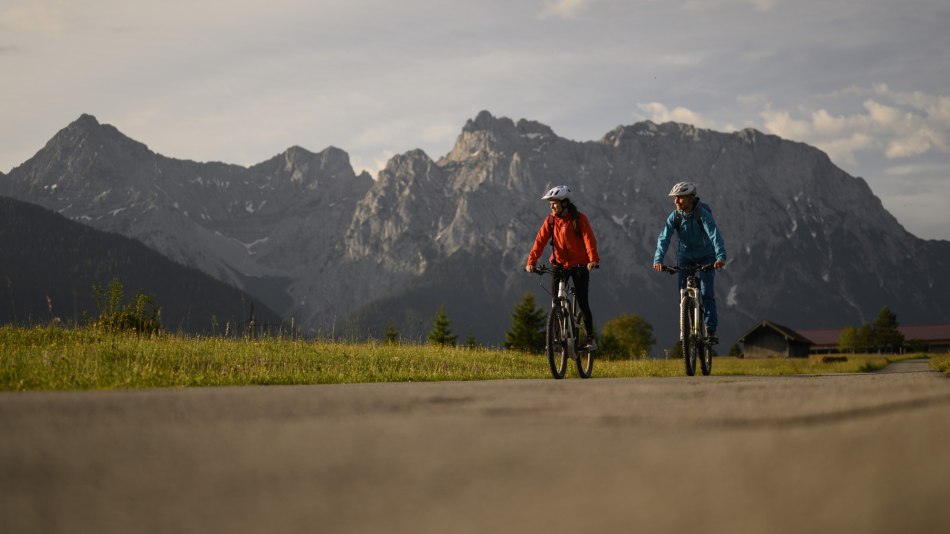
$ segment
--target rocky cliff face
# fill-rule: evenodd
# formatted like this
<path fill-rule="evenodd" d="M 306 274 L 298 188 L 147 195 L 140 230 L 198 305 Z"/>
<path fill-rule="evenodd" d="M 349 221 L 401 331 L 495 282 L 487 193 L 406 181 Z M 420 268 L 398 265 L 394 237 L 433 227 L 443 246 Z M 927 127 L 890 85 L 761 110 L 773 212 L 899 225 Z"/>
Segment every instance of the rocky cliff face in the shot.
<path fill-rule="evenodd" d="M 149 151 L 146 146 L 130 139 L 111 126 L 99 124 L 94 118 L 85 114 L 54 137 L 38 154 L 14 170 L 0 186 L 0 193 L 38 204 L 100 229 L 133 237 L 176 261 L 201 270 L 259 296 L 273 308 L 287 314 L 297 313 L 305 305 L 306 295 L 296 295 L 292 288 L 298 279 L 305 279 L 313 263 L 325 263 L 342 255 L 342 238 L 357 203 L 373 183 L 369 174 L 354 175 L 347 153 L 331 147 L 316 155 L 296 146 L 254 167 L 175 160 Z"/>
<path fill-rule="evenodd" d="M 727 134 L 676 124 L 643 123 L 612 129 L 600 141 L 579 143 L 560 138 L 544 125 L 495 117 L 485 112 L 466 124 L 452 151 L 434 166 L 424 153 L 408 153 L 382 174 L 370 194 L 374 207 L 356 216 L 374 220 L 358 238 L 364 251 L 383 251 L 382 258 L 403 257 L 406 274 L 398 303 L 386 298 L 360 309 L 360 325 L 367 330 L 391 317 L 419 317 L 424 307 L 442 300 L 466 328 L 505 331 L 510 321 L 508 312 L 522 291 L 537 288 L 532 278 L 519 273 L 532 239 L 546 213 L 546 204 L 537 199 L 549 186 L 564 183 L 575 189 L 575 201 L 590 218 L 598 236 L 604 268 L 592 277 L 594 306 L 599 323 L 621 312 L 641 313 L 654 325 L 661 345 L 669 346 L 676 328 L 675 280 L 649 270 L 662 221 L 673 209 L 668 188 L 680 179 L 699 182 L 703 199 L 711 205 L 726 239 L 731 262 L 718 276 L 717 288 L 724 340 L 732 339 L 764 317 L 800 328 L 871 322 L 884 304 L 896 310 L 904 322 L 940 322 L 950 318 L 940 303 L 950 300 L 950 288 L 939 273 L 950 259 L 941 243 L 925 242 L 907 233 L 883 207 L 863 180 L 845 174 L 817 149 L 750 130 Z M 393 203 L 399 212 L 388 211 L 375 192 L 394 189 L 405 194 Z M 462 287 L 480 288 L 470 299 L 452 307 Z M 422 228 L 405 223 L 411 215 L 429 214 Z M 412 237 L 398 233 L 398 228 L 411 229 Z M 674 252 L 668 253 L 667 263 L 674 263 Z"/>
<path fill-rule="evenodd" d="M 243 288 L 306 327 L 322 332 L 344 322 L 359 335 L 378 335 L 391 323 L 409 338 L 427 331 L 437 306 L 445 304 L 459 334 L 497 343 L 503 339 L 513 305 L 527 289 L 543 297 L 535 278 L 519 272 L 548 207 L 538 197 L 552 185 L 567 184 L 575 191 L 574 200 L 590 219 L 599 240 L 603 266 L 592 278 L 592 301 L 598 325 L 619 313 L 640 313 L 654 326 L 660 346 L 672 346 L 676 325 L 675 280 L 650 270 L 660 224 L 672 208 L 669 186 L 684 179 L 697 182 L 725 237 L 730 262 L 716 278 L 723 340 L 732 340 L 763 318 L 801 329 L 871 322 L 882 305 L 889 305 L 904 323 L 950 321 L 950 287 L 942 275 L 950 265 L 950 248 L 946 242 L 925 242 L 907 233 L 883 207 L 863 180 L 845 174 L 817 149 L 750 130 L 727 134 L 672 123 L 619 126 L 597 141 L 577 142 L 561 138 L 545 125 L 526 120 L 514 121 L 483 112 L 465 124 L 452 150 L 436 162 L 420 150 L 394 156 L 375 182 L 366 174 L 355 175 L 344 152 L 331 147 L 316 155 L 296 146 L 252 168 L 168 159 L 85 115 L 61 132 L 33 158 L 0 180 L 0 193 L 39 204 L 88 224 L 134 237 L 166 255 Z"/>

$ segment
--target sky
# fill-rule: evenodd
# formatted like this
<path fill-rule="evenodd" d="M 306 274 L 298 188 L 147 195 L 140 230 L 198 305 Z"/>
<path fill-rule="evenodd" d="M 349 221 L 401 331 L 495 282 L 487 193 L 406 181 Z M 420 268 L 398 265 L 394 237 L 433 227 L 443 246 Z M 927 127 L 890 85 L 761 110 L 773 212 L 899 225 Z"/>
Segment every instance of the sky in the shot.
<path fill-rule="evenodd" d="M 435 160 L 449 152 L 466 121 L 486 109 L 494 115 L 543 122 L 562 137 L 579 141 L 597 140 L 615 127 L 645 120 L 682 122 L 727 133 L 748 127 L 818 147 L 847 173 L 864 178 L 886 207 L 910 233 L 925 239 L 950 239 L 950 3 L 945 0 L 365 0 L 84 0 L 0 0 L 0 172 L 7 173 L 34 155 L 60 130 L 86 112 L 168 157 L 252 166 L 297 145 L 316 153 L 332 145 L 347 152 L 355 168 L 376 174 L 392 156 L 420 148 Z"/>

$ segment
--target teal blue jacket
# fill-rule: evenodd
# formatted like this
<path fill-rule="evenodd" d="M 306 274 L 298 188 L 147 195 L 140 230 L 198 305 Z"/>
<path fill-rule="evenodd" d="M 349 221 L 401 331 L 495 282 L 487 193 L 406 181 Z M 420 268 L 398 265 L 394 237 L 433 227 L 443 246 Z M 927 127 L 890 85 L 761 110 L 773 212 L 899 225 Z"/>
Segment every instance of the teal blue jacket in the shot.
<path fill-rule="evenodd" d="M 674 233 L 678 234 L 677 265 L 682 266 L 695 263 L 709 264 L 716 260 L 726 261 L 726 253 L 724 241 L 710 211 L 698 204 L 693 209 L 699 211 L 700 221 L 697 223 L 694 213 L 680 215 L 678 225 L 675 229 L 677 216 L 676 210 L 672 211 L 659 235 L 653 264 L 661 264 Z"/>

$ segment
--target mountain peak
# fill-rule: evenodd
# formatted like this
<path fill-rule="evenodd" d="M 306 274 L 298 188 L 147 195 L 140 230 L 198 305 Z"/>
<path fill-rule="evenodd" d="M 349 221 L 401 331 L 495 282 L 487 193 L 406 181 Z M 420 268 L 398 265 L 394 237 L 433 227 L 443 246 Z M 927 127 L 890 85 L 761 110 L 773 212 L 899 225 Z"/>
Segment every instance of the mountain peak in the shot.
<path fill-rule="evenodd" d="M 490 131 L 507 130 L 515 128 L 514 121 L 506 117 L 495 118 L 487 109 L 479 112 L 475 119 L 469 119 L 463 128 L 463 133 L 467 132 Z"/>
<path fill-rule="evenodd" d="M 101 126 L 95 116 L 89 114 L 83 113 L 80 117 L 73 122 L 70 126 L 75 127 L 84 128 L 93 127 L 97 127 Z"/>
<path fill-rule="evenodd" d="M 463 161 L 475 157 L 479 157 L 491 154 L 517 152 L 530 147 L 534 147 L 545 138 L 557 137 L 551 128 L 539 122 L 520 119 L 517 123 L 506 117 L 496 117 L 487 111 L 481 111 L 475 118 L 467 121 L 452 150 L 446 157 L 445 161 Z"/>
<path fill-rule="evenodd" d="M 47 147 L 64 147 L 71 146 L 79 148 L 83 146 L 98 147 L 104 145 L 113 145 L 126 147 L 140 154 L 144 151 L 148 151 L 147 145 L 128 137 L 113 126 L 100 123 L 94 115 L 83 113 L 80 117 L 56 134 L 50 141 Z"/>
<path fill-rule="evenodd" d="M 555 135 L 554 131 L 549 127 L 539 122 L 524 119 L 520 119 L 516 122 L 509 118 L 505 117 L 495 117 L 489 111 L 483 110 L 473 119 L 468 120 L 462 130 L 463 134 L 466 133 L 487 132 L 492 133 L 499 137 L 506 137 L 514 135 Z"/>

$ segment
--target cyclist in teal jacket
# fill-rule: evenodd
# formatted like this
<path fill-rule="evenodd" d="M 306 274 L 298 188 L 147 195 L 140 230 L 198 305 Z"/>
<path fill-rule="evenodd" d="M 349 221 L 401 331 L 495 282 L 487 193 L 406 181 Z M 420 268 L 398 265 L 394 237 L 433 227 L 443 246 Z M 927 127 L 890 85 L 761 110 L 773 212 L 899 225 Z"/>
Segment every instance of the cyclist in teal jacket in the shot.
<path fill-rule="evenodd" d="M 669 195 L 674 197 L 675 209 L 667 218 L 658 238 L 654 261 L 654 270 L 662 272 L 662 263 L 674 233 L 678 235 L 677 266 L 681 268 L 697 264 L 707 265 L 713 263 L 718 270 L 724 266 L 727 258 L 724 242 L 709 207 L 699 201 L 696 184 L 689 182 L 680 182 L 673 187 Z M 716 332 L 718 325 L 714 283 L 714 270 L 700 272 L 700 288 L 705 314 L 704 321 L 707 327 L 710 345 L 718 343 Z M 679 281 L 680 290 L 685 287 L 686 272 L 680 272 Z"/>

